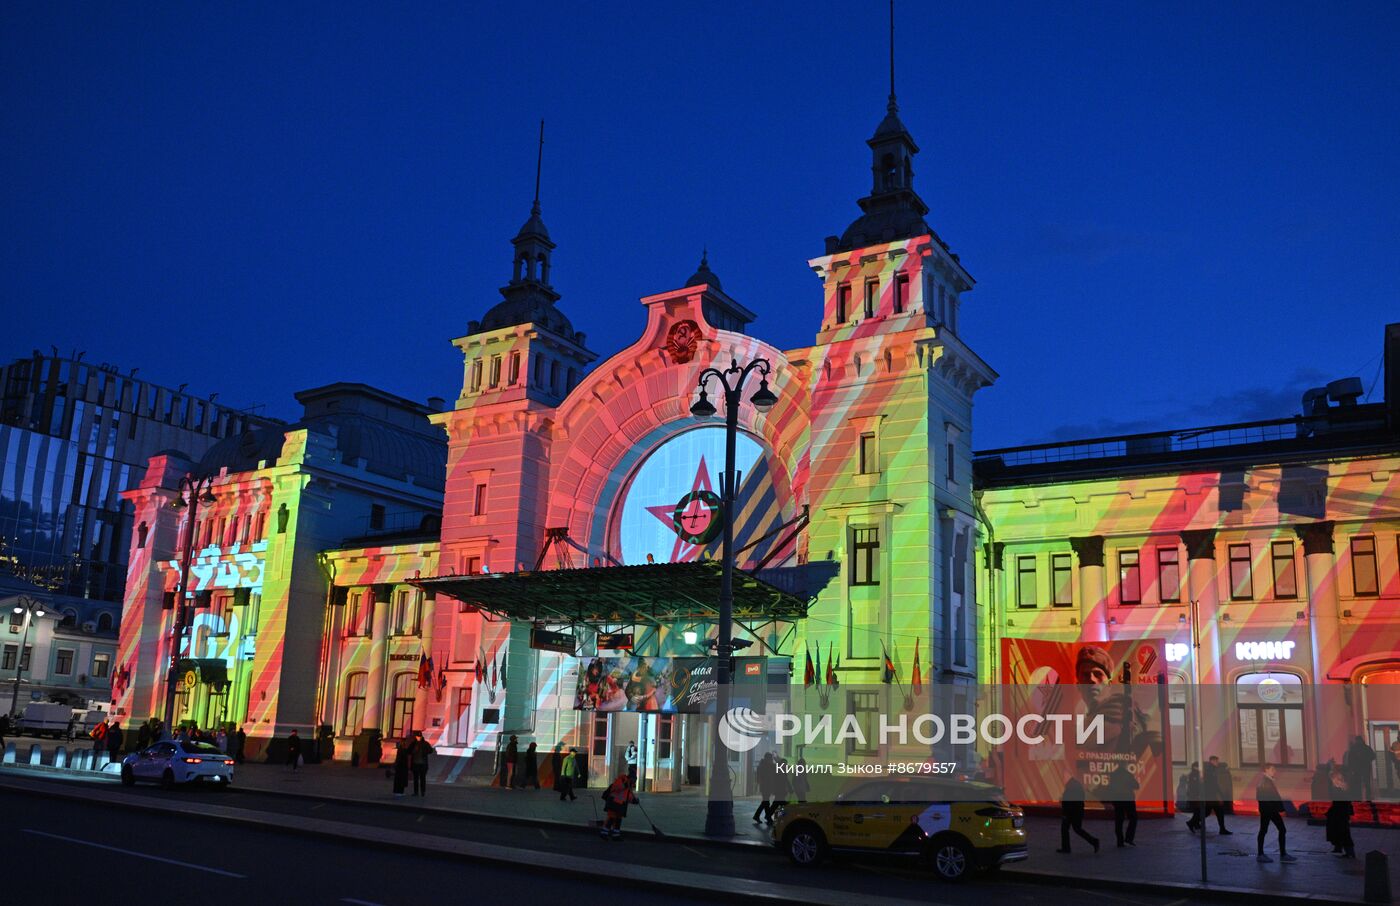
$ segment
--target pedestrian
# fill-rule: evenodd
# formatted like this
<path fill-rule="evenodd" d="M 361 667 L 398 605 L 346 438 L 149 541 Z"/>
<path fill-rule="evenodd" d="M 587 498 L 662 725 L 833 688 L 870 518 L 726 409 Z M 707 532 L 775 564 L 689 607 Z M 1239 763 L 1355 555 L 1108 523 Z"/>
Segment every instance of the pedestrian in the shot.
<path fill-rule="evenodd" d="M 1349 797 L 1348 787 L 1343 772 L 1339 769 L 1334 771 L 1329 780 L 1329 795 L 1331 802 L 1326 814 L 1326 840 L 1332 847 L 1332 853 L 1348 859 L 1355 859 L 1355 847 L 1350 827 L 1354 809 Z"/>
<path fill-rule="evenodd" d="M 124 736 L 119 721 L 113 721 L 111 725 L 107 730 L 104 737 L 107 749 L 109 762 L 119 762 L 122 756 Z"/>
<path fill-rule="evenodd" d="M 627 766 L 627 775 L 635 789 L 638 771 L 637 769 L 638 761 L 638 749 L 635 741 L 630 739 L 625 750 L 624 759 Z"/>
<path fill-rule="evenodd" d="M 1224 815 L 1224 788 L 1228 784 L 1232 790 L 1232 782 L 1229 778 L 1229 771 L 1220 761 L 1218 755 L 1212 755 L 1204 767 L 1202 777 L 1202 816 L 1196 823 L 1199 830 L 1204 834 L 1204 821 L 1214 812 L 1220 835 L 1233 835 L 1225 826 Z"/>
<path fill-rule="evenodd" d="M 407 787 L 410 771 L 410 763 L 411 755 L 409 749 L 409 741 L 406 737 L 398 741 L 396 749 L 395 758 L 392 770 L 393 794 L 395 798 L 403 798 Z"/>
<path fill-rule="evenodd" d="M 524 756 L 524 779 L 521 787 L 532 786 L 537 790 L 541 789 L 538 777 L 538 759 L 536 742 L 532 741 L 528 745 Z"/>
<path fill-rule="evenodd" d="M 605 805 L 605 823 L 600 829 L 601 836 L 615 840 L 622 839 L 621 824 L 626 815 L 628 803 L 638 803 L 638 799 L 632 789 L 631 782 L 625 774 L 618 777 L 606 790 L 602 795 Z"/>
<path fill-rule="evenodd" d="M 562 758 L 560 770 L 557 780 L 557 788 L 560 794 L 560 801 L 575 801 L 577 797 L 574 792 L 574 780 L 577 774 L 577 749 L 571 748 L 568 754 Z"/>
<path fill-rule="evenodd" d="M 1187 824 L 1188 830 L 1194 833 L 1203 831 L 1203 813 L 1202 809 L 1203 781 L 1199 762 L 1192 762 L 1188 773 L 1183 775 L 1185 799 L 1185 806 L 1192 812 Z"/>
<path fill-rule="evenodd" d="M 1114 814 L 1114 828 L 1118 847 L 1135 847 L 1135 836 L 1138 820 L 1136 801 L 1136 792 L 1139 787 L 1139 783 L 1126 766 L 1120 763 L 1109 777 L 1107 790 L 1112 797 L 1111 801 Z"/>
<path fill-rule="evenodd" d="M 1371 801 L 1374 797 L 1374 763 L 1376 758 L 1374 750 L 1367 744 L 1363 736 L 1357 735 L 1348 748 L 1344 756 L 1343 762 L 1348 780 L 1352 799 L 1361 802 Z"/>
<path fill-rule="evenodd" d="M 301 745 L 301 741 L 296 730 L 292 729 L 289 734 L 287 742 L 287 763 L 291 768 L 293 772 L 297 771 L 302 761 Z"/>
<path fill-rule="evenodd" d="M 773 817 L 778 809 L 787 805 L 791 796 L 792 782 L 791 766 L 784 757 L 775 755 L 772 773 L 772 788 L 773 800 L 770 807 L 768 823 L 771 827 Z"/>
<path fill-rule="evenodd" d="M 1288 855 L 1286 849 L 1286 830 L 1283 819 L 1284 807 L 1281 796 L 1274 781 L 1276 774 L 1276 766 L 1271 763 L 1265 763 L 1262 776 L 1256 790 L 1260 823 L 1257 838 L 1257 862 L 1266 863 L 1274 861 L 1263 851 L 1270 823 L 1276 827 L 1279 839 L 1280 861 L 1287 863 L 1297 861 L 1295 857 Z"/>
<path fill-rule="evenodd" d="M 149 720 L 139 726 L 137 733 L 137 751 L 143 751 L 148 748 L 151 742 L 151 725 Z"/>
<path fill-rule="evenodd" d="M 221 752 L 227 754 L 228 750 L 228 736 L 226 730 L 221 727 L 218 731 L 215 737 L 215 745 Z"/>
<path fill-rule="evenodd" d="M 410 765 L 413 777 L 414 796 L 426 797 L 426 780 L 429 764 L 429 756 L 435 752 L 435 748 L 424 738 L 422 731 L 414 731 L 413 738 L 410 744 Z"/>
<path fill-rule="evenodd" d="M 234 759 L 239 764 L 243 764 L 245 760 L 245 754 L 247 734 L 241 725 L 234 735 Z"/>
<path fill-rule="evenodd" d="M 1057 852 L 1067 854 L 1071 853 L 1070 838 L 1069 834 L 1071 830 L 1082 839 L 1089 843 L 1097 855 L 1100 849 L 1100 841 L 1084 829 L 1083 824 L 1085 813 L 1085 790 L 1079 778 L 1071 774 L 1066 781 L 1061 800 L 1062 817 L 1061 826 L 1061 845 Z"/>
<path fill-rule="evenodd" d="M 108 730 L 108 723 L 105 716 L 93 729 L 89 734 L 93 740 L 93 751 L 95 754 L 106 750 L 106 746 L 104 738 Z"/>
<path fill-rule="evenodd" d="M 806 804 L 806 797 L 809 790 L 809 784 L 806 777 L 807 765 L 803 757 L 800 753 L 798 760 L 795 766 L 791 782 L 792 792 L 797 803 Z"/>
<path fill-rule="evenodd" d="M 755 785 L 759 793 L 760 800 L 752 819 L 754 824 L 761 824 L 765 818 L 771 825 L 772 805 L 772 784 L 770 776 L 773 763 L 773 756 L 771 752 L 766 752 L 754 768 Z"/>
<path fill-rule="evenodd" d="M 562 771 L 564 758 L 562 742 L 557 742 L 555 747 L 550 754 L 550 762 L 552 781 L 552 789 L 556 792 L 560 792 L 561 788 Z"/>
<path fill-rule="evenodd" d="M 506 748 L 502 753 L 499 768 L 498 784 L 503 788 L 514 788 L 515 784 L 514 774 L 518 756 L 518 737 L 511 734 Z"/>

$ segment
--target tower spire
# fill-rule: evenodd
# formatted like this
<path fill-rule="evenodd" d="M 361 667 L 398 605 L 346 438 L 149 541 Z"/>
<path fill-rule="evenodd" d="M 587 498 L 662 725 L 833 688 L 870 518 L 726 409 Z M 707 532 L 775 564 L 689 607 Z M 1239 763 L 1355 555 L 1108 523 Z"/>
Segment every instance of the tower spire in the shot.
<path fill-rule="evenodd" d="M 542 119 L 540 123 L 539 139 L 537 157 L 537 165 L 534 197 L 532 209 L 536 214 L 540 211 L 540 188 L 542 165 L 542 158 L 544 139 L 544 120 Z"/>
<path fill-rule="evenodd" d="M 887 107 L 888 113 L 896 113 L 898 109 L 895 90 L 895 32 L 894 9 L 894 0 L 890 0 L 889 5 L 889 57 L 890 79 L 890 89 Z"/>

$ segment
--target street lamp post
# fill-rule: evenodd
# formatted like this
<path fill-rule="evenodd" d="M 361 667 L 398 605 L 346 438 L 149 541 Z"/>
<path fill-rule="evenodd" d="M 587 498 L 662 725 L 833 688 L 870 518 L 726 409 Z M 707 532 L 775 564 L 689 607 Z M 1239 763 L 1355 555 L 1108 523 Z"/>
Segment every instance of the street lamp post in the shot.
<path fill-rule="evenodd" d="M 21 642 L 17 655 L 16 668 L 11 706 L 8 714 L 13 719 L 18 706 L 22 672 L 25 666 L 25 651 L 29 629 L 34 619 L 43 617 L 45 612 L 40 602 L 32 598 L 22 596 L 13 608 L 13 614 L 24 614 L 24 625 Z"/>
<path fill-rule="evenodd" d="M 187 617 L 190 607 L 186 603 L 190 572 L 194 550 L 196 522 L 195 515 L 199 505 L 211 504 L 216 501 L 210 489 L 213 483 L 212 476 L 197 478 L 187 475 L 180 479 L 179 495 L 170 504 L 171 508 L 178 511 L 187 509 L 182 563 L 179 584 L 175 600 L 175 618 L 172 633 L 170 658 L 167 670 L 167 685 L 164 712 L 164 727 L 167 734 L 172 731 L 176 690 L 179 679 L 177 669 L 181 646 L 188 622 Z"/>
<path fill-rule="evenodd" d="M 705 368 L 698 377 L 699 395 L 690 412 L 698 418 L 709 418 L 716 414 L 716 407 L 708 400 L 707 389 L 711 377 L 722 387 L 725 406 L 726 453 L 721 495 L 723 519 L 722 530 L 722 570 L 716 650 L 717 670 L 717 698 L 712 737 L 710 788 L 705 830 L 706 836 L 731 837 L 735 834 L 732 795 L 724 746 L 719 735 L 719 722 L 727 711 L 730 695 L 730 656 L 734 650 L 731 627 L 733 604 L 733 519 L 736 490 L 735 460 L 739 410 L 745 380 L 756 371 L 760 375 L 761 385 L 749 400 L 760 413 L 768 410 L 778 401 L 766 382 L 772 368 L 766 359 L 756 358 L 741 368 L 733 358 L 728 369 Z"/>
<path fill-rule="evenodd" d="M 1190 603 L 1192 643 L 1192 708 L 1194 713 L 1195 733 L 1195 752 L 1201 775 L 1198 781 L 1200 801 L 1204 801 L 1204 770 L 1205 766 L 1204 745 L 1204 723 L 1201 711 L 1200 683 L 1201 679 L 1200 657 L 1201 653 L 1201 639 L 1198 606 L 1199 602 L 1193 598 Z M 1198 828 L 1201 883 L 1208 883 L 1208 866 L 1204 814 L 1202 814 L 1202 825 Z"/>

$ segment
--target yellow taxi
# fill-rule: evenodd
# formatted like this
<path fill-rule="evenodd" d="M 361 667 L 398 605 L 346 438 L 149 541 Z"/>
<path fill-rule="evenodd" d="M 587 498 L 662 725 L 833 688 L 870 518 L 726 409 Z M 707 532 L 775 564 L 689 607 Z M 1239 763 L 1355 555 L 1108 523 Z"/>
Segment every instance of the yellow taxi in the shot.
<path fill-rule="evenodd" d="M 783 805 L 776 813 L 772 833 L 773 844 L 799 866 L 815 865 L 832 853 L 882 854 L 924 858 L 942 880 L 962 881 L 978 868 L 988 869 L 1029 858 L 1023 811 L 1007 802 L 999 788 L 985 783 L 947 779 L 901 778 L 864 781 L 838 796 L 834 802 Z"/>

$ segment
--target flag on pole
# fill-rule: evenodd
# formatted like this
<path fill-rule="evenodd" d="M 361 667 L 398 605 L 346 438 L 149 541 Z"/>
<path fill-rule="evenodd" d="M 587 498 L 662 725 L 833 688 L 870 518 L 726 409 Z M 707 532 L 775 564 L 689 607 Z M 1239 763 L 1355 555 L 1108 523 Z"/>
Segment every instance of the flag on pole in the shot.
<path fill-rule="evenodd" d="M 506 675 L 507 659 L 506 652 L 502 651 L 500 662 L 500 686 L 502 690 L 506 690 Z"/>
<path fill-rule="evenodd" d="M 816 654 L 814 676 L 815 680 L 819 687 L 823 685 L 825 675 L 823 672 L 820 654 L 819 642 L 816 646 Z"/>
<path fill-rule="evenodd" d="M 431 685 L 432 679 L 432 667 L 429 658 L 424 654 L 420 652 L 420 660 L 418 670 L 418 688 L 427 688 Z"/>
<path fill-rule="evenodd" d="M 497 671 L 497 662 L 493 659 L 490 665 L 490 686 L 493 690 L 497 685 L 498 674 Z"/>
<path fill-rule="evenodd" d="M 891 659 L 887 649 L 882 640 L 883 668 L 882 683 L 889 684 L 895 681 L 896 677 L 895 665 Z"/>
<path fill-rule="evenodd" d="M 435 692 L 436 701 L 441 702 L 448 682 L 445 667 L 438 668 L 437 681 Z"/>
<path fill-rule="evenodd" d="M 834 647 L 832 643 L 829 643 L 828 659 L 826 671 L 826 684 L 833 688 L 839 687 L 839 681 L 835 672 Z"/>
<path fill-rule="evenodd" d="M 916 694 L 920 693 L 922 688 L 923 682 L 920 665 L 919 650 L 920 639 L 916 638 L 916 644 L 913 663 L 911 683 L 912 692 Z"/>
<path fill-rule="evenodd" d="M 816 675 L 810 648 L 807 648 L 805 653 L 804 688 L 812 687 L 816 680 Z"/>

